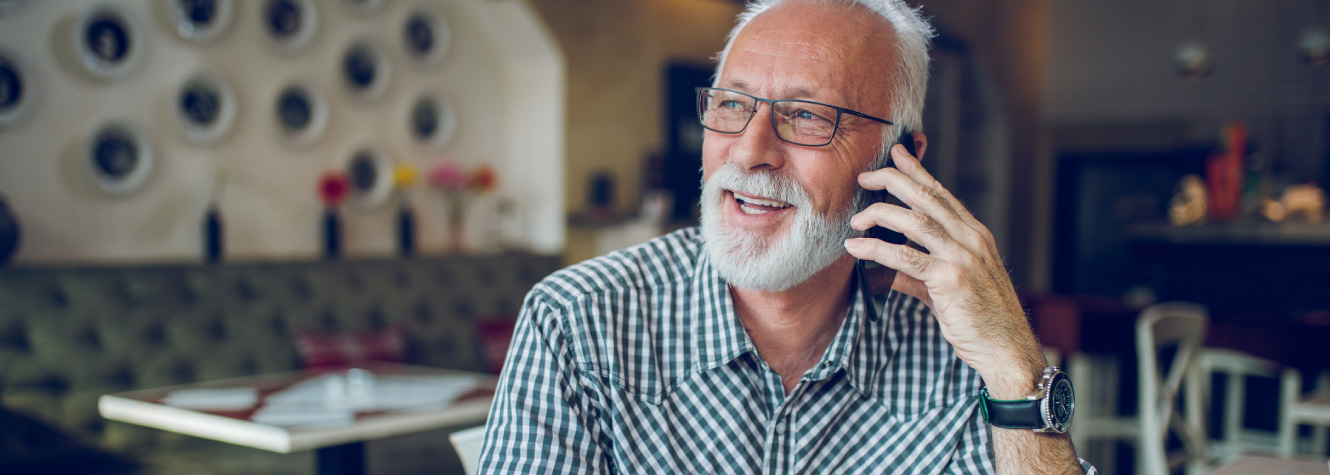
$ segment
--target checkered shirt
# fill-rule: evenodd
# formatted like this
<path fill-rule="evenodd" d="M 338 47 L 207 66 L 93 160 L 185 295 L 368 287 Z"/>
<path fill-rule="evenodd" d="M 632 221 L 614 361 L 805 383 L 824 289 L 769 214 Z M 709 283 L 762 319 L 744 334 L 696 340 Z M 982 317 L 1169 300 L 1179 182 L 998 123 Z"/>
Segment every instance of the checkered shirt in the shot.
<path fill-rule="evenodd" d="M 875 318 L 866 311 L 862 294 L 856 290 L 849 313 L 822 358 L 787 396 L 778 375 L 761 360 L 735 312 L 726 283 L 708 263 L 699 229 L 689 228 L 564 269 L 539 282 L 526 298 L 503 370 L 482 450 L 480 473 L 778 474 L 935 473 L 971 474 L 996 472 L 989 430 L 976 407 L 981 378 L 954 354 L 926 306 L 918 300 L 895 292 L 873 302 L 887 317 Z"/>

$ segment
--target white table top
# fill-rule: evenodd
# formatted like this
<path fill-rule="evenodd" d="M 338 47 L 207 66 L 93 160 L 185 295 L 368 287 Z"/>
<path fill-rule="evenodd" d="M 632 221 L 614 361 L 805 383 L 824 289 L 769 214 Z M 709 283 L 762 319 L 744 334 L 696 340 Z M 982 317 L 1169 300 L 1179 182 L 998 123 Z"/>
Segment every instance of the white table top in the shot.
<path fill-rule="evenodd" d="M 382 364 L 347 370 L 281 373 L 106 395 L 99 397 L 99 413 L 106 418 L 229 443 L 282 453 L 288 453 L 457 425 L 482 424 L 486 418 L 498 379 L 490 375 L 416 366 Z"/>
<path fill-rule="evenodd" d="M 1249 475 L 1253 474 L 1270 475 L 1323 475 L 1330 472 L 1330 466 L 1325 459 L 1307 459 L 1303 458 L 1287 459 L 1256 455 L 1243 455 L 1216 469 L 1210 475 Z"/>

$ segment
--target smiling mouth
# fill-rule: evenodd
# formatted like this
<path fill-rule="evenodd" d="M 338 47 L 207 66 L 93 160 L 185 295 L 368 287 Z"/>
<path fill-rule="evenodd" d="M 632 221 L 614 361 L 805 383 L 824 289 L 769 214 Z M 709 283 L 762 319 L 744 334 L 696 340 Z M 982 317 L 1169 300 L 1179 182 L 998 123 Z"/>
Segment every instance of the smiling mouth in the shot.
<path fill-rule="evenodd" d="M 782 210 L 793 206 L 789 203 L 776 200 L 742 196 L 732 191 L 731 194 L 738 203 L 740 209 L 744 214 L 751 215 L 763 214 Z"/>

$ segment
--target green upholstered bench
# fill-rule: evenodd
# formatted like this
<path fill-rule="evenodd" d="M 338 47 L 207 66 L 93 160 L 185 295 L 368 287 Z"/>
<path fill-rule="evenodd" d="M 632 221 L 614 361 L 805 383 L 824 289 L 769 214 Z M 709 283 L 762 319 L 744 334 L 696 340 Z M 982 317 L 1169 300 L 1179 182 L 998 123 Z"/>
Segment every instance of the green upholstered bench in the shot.
<path fill-rule="evenodd" d="M 296 369 L 302 365 L 294 336 L 297 331 L 359 331 L 386 328 L 404 329 L 407 339 L 404 357 L 407 363 L 479 371 L 487 369 L 474 324 L 487 318 L 515 316 L 528 289 L 560 265 L 558 256 L 508 255 L 397 259 L 107 267 L 22 267 L 0 270 L 0 473 L 7 463 L 35 465 L 76 463 L 71 447 L 80 447 L 137 460 L 150 460 L 191 441 L 189 437 L 102 419 L 96 411 L 100 394 Z M 251 448 L 234 452 L 260 454 Z M 105 463 L 94 456 L 91 463 Z"/>

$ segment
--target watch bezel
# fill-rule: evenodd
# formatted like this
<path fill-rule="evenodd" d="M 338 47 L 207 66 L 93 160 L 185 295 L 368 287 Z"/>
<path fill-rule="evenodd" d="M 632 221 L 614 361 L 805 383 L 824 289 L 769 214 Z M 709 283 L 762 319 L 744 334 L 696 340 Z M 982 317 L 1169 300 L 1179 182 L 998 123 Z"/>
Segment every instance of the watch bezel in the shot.
<path fill-rule="evenodd" d="M 1037 432 L 1043 432 L 1066 433 L 1069 428 L 1074 415 L 1075 407 L 1075 401 L 1074 388 L 1068 376 L 1056 367 L 1049 367 L 1041 383 L 1043 393 L 1040 404 L 1041 417 L 1044 423 L 1044 428 L 1035 430 Z M 1052 409 L 1059 385 L 1064 383 L 1070 388 L 1071 408 L 1065 420 L 1059 421 L 1055 420 Z"/>

